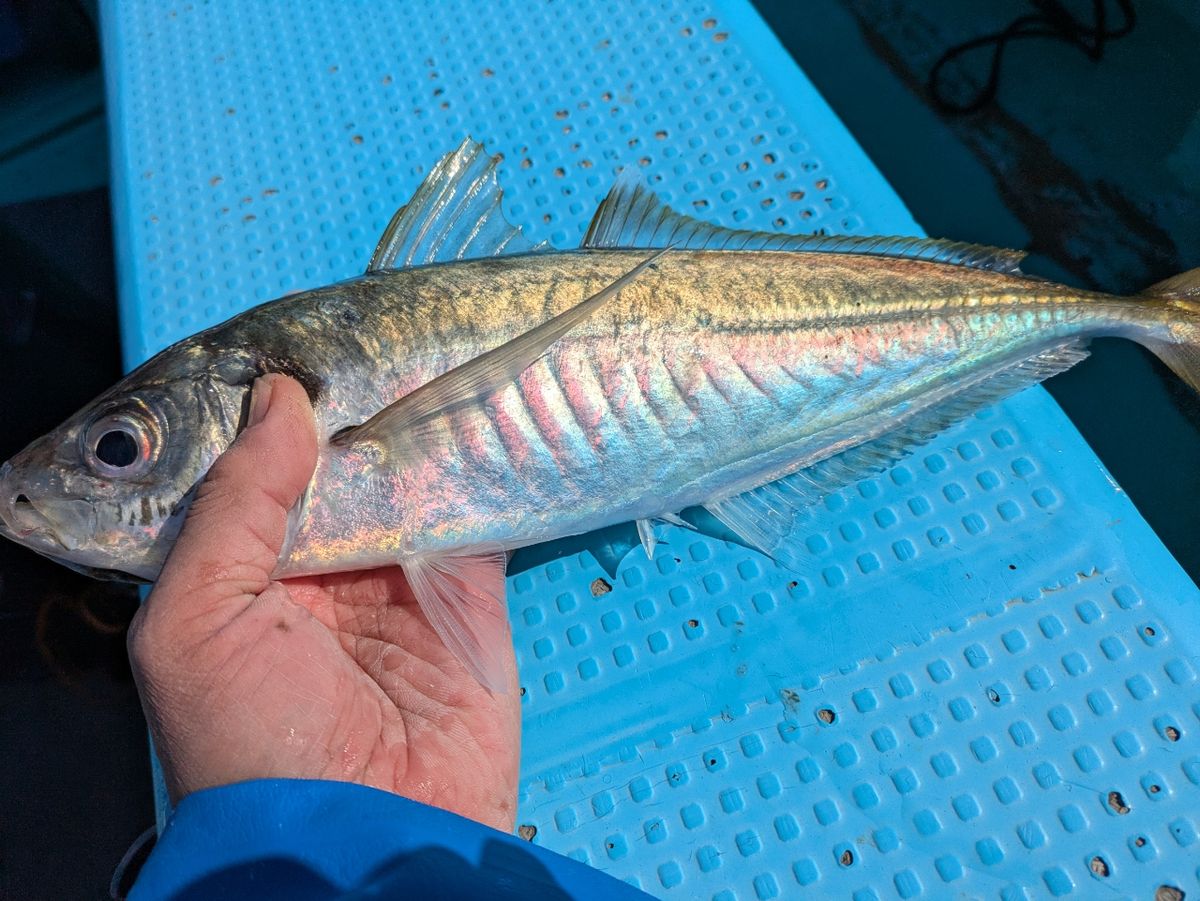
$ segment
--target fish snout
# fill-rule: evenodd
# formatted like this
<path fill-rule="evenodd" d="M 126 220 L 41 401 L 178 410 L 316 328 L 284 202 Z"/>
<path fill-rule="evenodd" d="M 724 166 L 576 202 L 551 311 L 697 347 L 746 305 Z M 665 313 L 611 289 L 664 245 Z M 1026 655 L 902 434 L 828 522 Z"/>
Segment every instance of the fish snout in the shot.
<path fill-rule="evenodd" d="M 0 463 L 0 534 L 15 534 L 15 511 L 18 498 L 25 497 L 10 484 L 11 480 L 12 466 L 10 462 Z"/>
<path fill-rule="evenodd" d="M 23 541 L 36 533 L 54 533 L 53 523 L 36 507 L 26 488 L 18 482 L 11 461 L 0 465 L 0 533 L 19 541 Z"/>

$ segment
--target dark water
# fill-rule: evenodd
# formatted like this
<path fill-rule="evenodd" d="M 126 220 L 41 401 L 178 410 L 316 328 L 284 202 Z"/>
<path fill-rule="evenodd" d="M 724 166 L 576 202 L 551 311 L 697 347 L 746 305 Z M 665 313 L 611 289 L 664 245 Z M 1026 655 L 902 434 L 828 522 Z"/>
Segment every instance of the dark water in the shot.
<path fill-rule="evenodd" d="M 124 631 L 138 599 L 131 588 L 87 579 L 5 541 L 0 541 L 0 794 L 0 899 L 107 897 L 108 878 L 130 842 L 154 821 L 145 731 L 125 652 Z M 0 386 L 0 459 L 6 459 L 33 437 L 51 428 L 118 377 L 119 368 L 108 193 L 98 192 L 0 208 Z"/>

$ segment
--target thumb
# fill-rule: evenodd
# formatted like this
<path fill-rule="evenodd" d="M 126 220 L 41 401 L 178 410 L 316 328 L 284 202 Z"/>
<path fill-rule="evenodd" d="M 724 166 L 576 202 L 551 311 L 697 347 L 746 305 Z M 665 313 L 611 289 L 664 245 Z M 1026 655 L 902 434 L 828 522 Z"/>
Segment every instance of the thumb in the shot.
<path fill-rule="evenodd" d="M 215 462 L 196 494 L 183 527 L 167 560 L 152 596 L 170 605 L 186 602 L 188 616 L 205 618 L 244 608 L 232 602 L 249 600 L 268 588 L 285 537 L 289 510 L 294 506 L 313 474 L 317 457 L 316 429 L 311 404 L 301 384 L 286 376 L 271 373 L 254 381 L 246 427 L 226 452 Z"/>

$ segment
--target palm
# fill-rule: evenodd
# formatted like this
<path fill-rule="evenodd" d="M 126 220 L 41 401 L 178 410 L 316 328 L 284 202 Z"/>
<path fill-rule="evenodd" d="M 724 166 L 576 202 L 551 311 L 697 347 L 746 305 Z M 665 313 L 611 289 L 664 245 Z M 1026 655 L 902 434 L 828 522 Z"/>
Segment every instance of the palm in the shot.
<path fill-rule="evenodd" d="M 330 775 L 380 787 L 487 822 L 502 821 L 511 829 L 519 757 L 520 715 L 514 664 L 509 667 L 509 692 L 496 696 L 480 686 L 444 645 L 421 612 L 399 568 L 294 580 L 286 585 L 293 599 L 313 614 L 313 640 L 328 647 L 328 639 L 318 631 L 322 627 L 337 637 L 337 648 L 328 648 L 334 667 L 346 671 L 334 701 L 348 718 L 342 734 L 329 734 L 327 747 L 349 749 L 351 735 L 357 747 L 334 765 L 346 768 Z"/>
<path fill-rule="evenodd" d="M 420 611 L 398 567 L 367 572 L 300 578 L 273 584 L 227 623 L 196 624 L 205 631 L 191 640 L 193 671 L 208 697 L 192 713 L 211 717 L 210 734 L 222 736 L 219 742 L 206 741 L 209 771 L 223 756 L 231 769 L 220 781 L 273 774 L 352 781 L 395 792 L 504 829 L 511 829 L 519 756 L 520 717 L 514 665 L 510 665 L 509 693 L 495 696 L 480 686 L 447 650 Z"/>

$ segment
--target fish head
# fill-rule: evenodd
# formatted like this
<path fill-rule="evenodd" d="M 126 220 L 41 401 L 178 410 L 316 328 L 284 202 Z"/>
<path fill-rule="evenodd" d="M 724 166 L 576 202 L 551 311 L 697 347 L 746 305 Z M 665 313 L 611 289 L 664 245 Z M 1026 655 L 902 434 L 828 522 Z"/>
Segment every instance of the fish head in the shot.
<path fill-rule="evenodd" d="M 180 528 L 196 486 L 243 426 L 256 367 L 245 354 L 217 352 L 198 345 L 176 345 L 148 362 L 49 433 L 37 439 L 0 467 L 0 534 L 69 567 L 95 577 L 128 581 L 150 581 L 155 579 Z"/>

